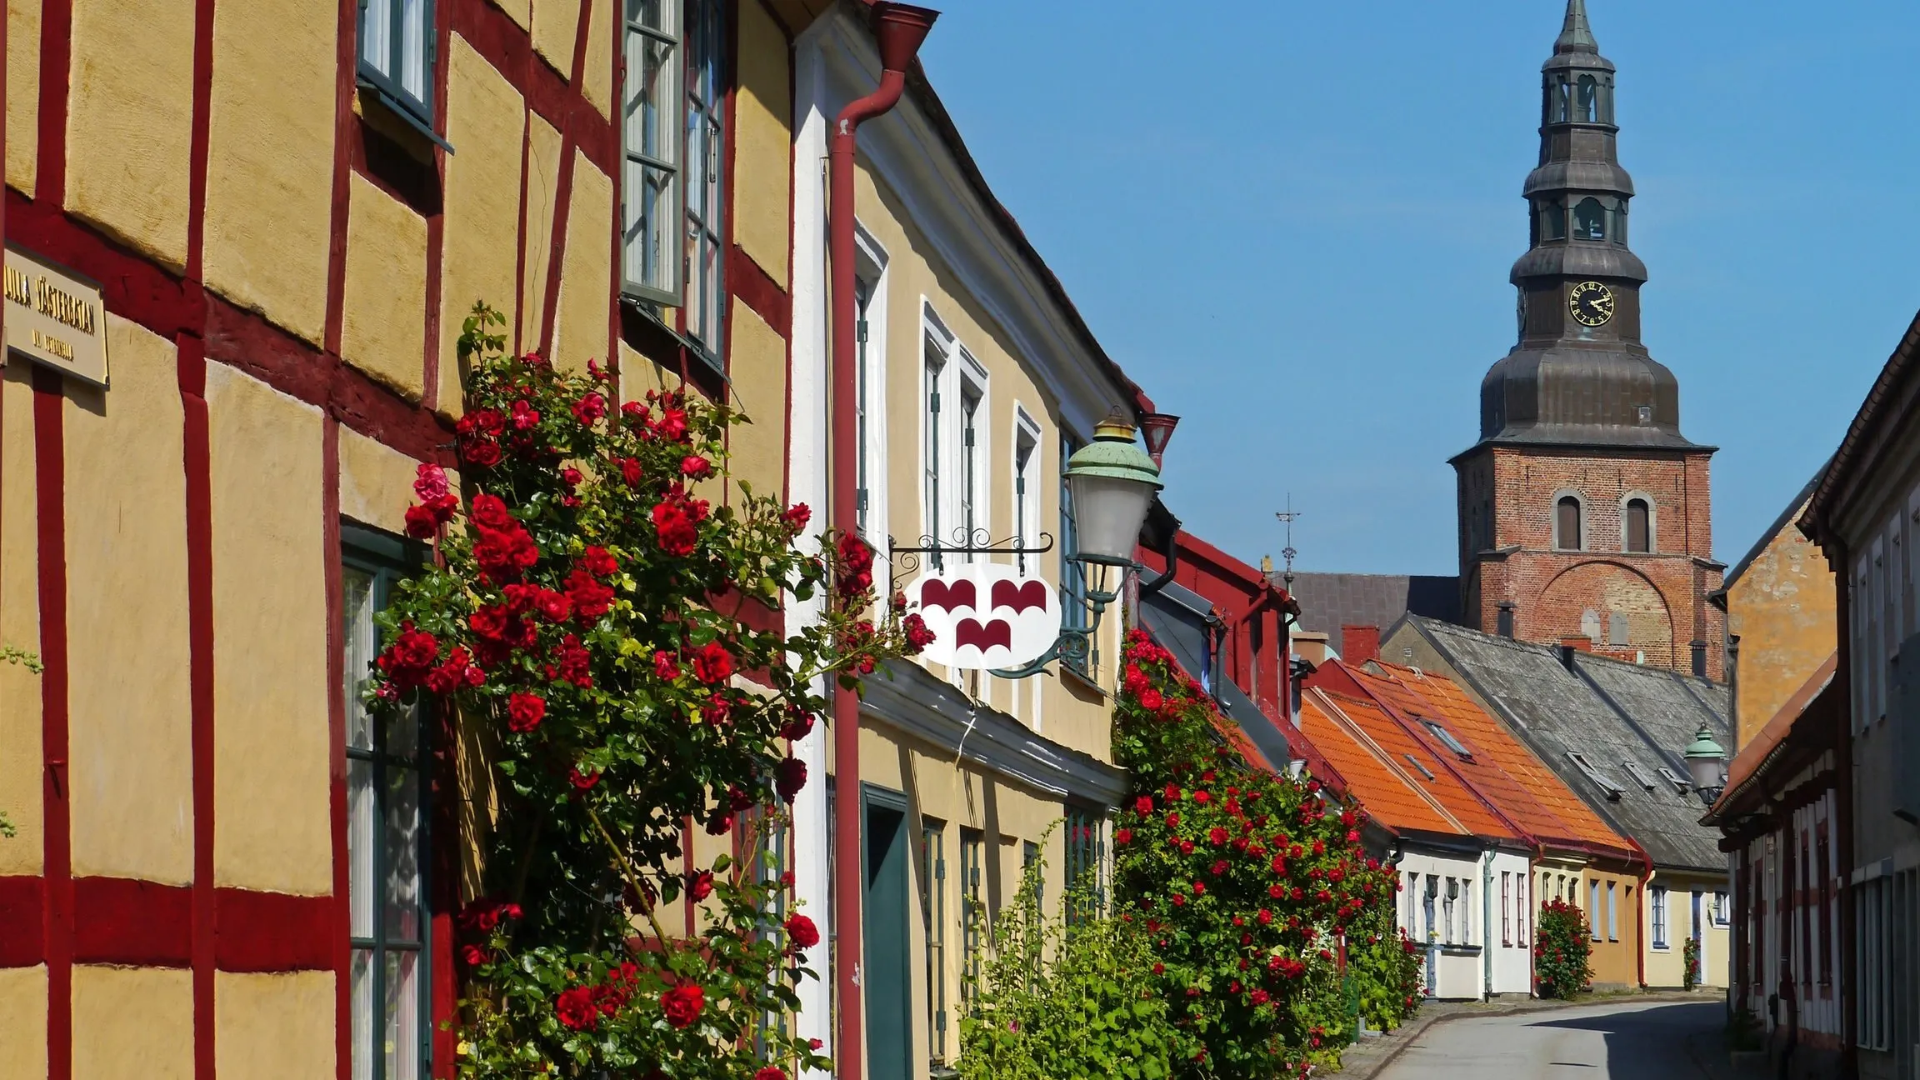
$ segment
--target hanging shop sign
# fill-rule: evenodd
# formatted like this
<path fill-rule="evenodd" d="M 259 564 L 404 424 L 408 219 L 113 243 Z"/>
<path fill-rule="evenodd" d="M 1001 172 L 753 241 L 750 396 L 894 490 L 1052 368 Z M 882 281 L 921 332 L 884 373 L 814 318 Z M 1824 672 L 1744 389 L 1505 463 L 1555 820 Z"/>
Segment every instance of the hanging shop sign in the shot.
<path fill-rule="evenodd" d="M 8 246 L 4 264 L 5 333 L 8 356 L 15 353 L 90 383 L 107 386 L 108 374 L 104 308 L 99 286 L 28 254 Z"/>
<path fill-rule="evenodd" d="M 1001 669 L 1019 667 L 1045 654 L 1054 645 L 1061 628 L 1061 608 L 1056 588 L 1038 576 L 1018 574 L 1011 566 L 983 562 L 963 563 L 953 558 L 944 569 L 923 575 L 905 589 L 910 608 L 919 612 L 936 639 L 922 654 L 926 660 L 959 669 Z"/>

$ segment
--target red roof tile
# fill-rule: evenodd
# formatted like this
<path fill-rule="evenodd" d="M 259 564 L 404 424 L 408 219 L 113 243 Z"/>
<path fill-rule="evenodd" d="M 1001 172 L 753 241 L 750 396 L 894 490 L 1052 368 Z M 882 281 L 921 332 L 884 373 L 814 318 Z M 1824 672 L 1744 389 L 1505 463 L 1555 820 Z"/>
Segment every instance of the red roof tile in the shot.
<path fill-rule="evenodd" d="M 1418 715 L 1439 721 L 1475 754 L 1476 763 L 1454 761 L 1511 817 L 1542 841 L 1594 845 L 1626 858 L 1632 851 L 1631 843 L 1617 833 L 1498 720 L 1484 710 L 1456 683 L 1443 676 L 1377 661 L 1386 678 L 1360 672 L 1354 673 L 1370 689 L 1378 688 L 1384 698 L 1391 693 L 1397 710 L 1403 697 Z"/>
<path fill-rule="evenodd" d="M 1336 712 L 1371 708 L 1370 704 L 1353 699 L 1335 700 L 1325 708 L 1317 698 L 1320 692 L 1314 690 L 1303 697 L 1301 712 L 1302 727 L 1314 744 L 1347 781 L 1349 793 L 1358 799 L 1377 823 L 1394 831 L 1415 830 L 1439 834 L 1466 835 L 1469 831 L 1434 808 L 1397 770 L 1388 768 L 1346 725 L 1335 719 Z"/>

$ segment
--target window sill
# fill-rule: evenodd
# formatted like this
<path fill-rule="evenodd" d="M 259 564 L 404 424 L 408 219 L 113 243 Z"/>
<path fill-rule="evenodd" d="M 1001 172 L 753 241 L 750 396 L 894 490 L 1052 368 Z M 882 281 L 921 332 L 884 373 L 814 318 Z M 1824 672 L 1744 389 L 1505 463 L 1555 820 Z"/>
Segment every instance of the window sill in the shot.
<path fill-rule="evenodd" d="M 360 90 L 376 99 L 391 113 L 411 128 L 450 155 L 454 153 L 454 149 L 446 140 L 433 130 L 431 123 L 421 117 L 414 111 L 377 84 L 363 77 L 357 80 L 357 85 Z"/>
<path fill-rule="evenodd" d="M 1108 696 L 1106 690 L 1098 683 L 1090 672 L 1084 671 L 1068 666 L 1063 663 L 1060 667 L 1060 672 L 1063 679 L 1068 677 L 1104 700 Z"/>

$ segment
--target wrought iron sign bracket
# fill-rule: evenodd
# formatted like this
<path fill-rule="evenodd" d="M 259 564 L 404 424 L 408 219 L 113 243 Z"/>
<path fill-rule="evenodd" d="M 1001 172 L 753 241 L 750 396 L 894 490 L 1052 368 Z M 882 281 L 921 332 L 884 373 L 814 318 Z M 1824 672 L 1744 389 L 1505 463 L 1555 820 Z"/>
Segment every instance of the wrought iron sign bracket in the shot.
<path fill-rule="evenodd" d="M 921 535 L 918 546 L 899 546 L 892 536 L 888 537 L 888 561 L 891 568 L 890 579 L 894 589 L 899 588 L 901 580 L 917 574 L 922 566 L 922 556 L 931 556 L 930 562 L 937 568 L 945 556 L 999 555 L 1022 556 L 1044 554 L 1054 549 L 1054 537 L 1045 531 L 1039 534 L 1041 543 L 1037 546 L 1022 545 L 1012 538 L 995 542 L 987 530 L 958 527 L 952 533 L 954 544 L 941 544 L 932 535 Z"/>

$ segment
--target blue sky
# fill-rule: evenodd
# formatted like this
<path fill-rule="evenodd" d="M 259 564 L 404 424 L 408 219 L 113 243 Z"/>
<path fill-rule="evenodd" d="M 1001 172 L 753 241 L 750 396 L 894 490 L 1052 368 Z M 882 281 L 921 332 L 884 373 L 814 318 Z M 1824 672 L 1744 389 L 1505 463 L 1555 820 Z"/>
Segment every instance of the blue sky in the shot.
<path fill-rule="evenodd" d="M 1560 27 L 1565 0 L 1506 0 L 1151 4 L 1122 0 L 965 0 L 949 5 L 922 53 L 927 69 L 989 181 L 1065 284 L 1103 344 L 1165 410 L 1184 417 L 1167 456 L 1168 502 L 1194 531 L 1251 562 L 1284 546 L 1273 513 L 1292 495 L 1301 570 L 1450 573 L 1454 568 L 1454 478 L 1446 459 L 1476 440 L 1479 379 L 1514 343 L 1511 263 L 1527 246 L 1521 183 L 1537 157 L 1538 69 Z M 1920 4 L 1875 0 L 1818 5 L 1760 0 L 1588 0 L 1601 52 L 1618 65 L 1621 161 L 1636 180 L 1633 247 L 1648 264 L 1643 339 L 1681 381 L 1683 433 L 1722 450 L 1713 460 L 1715 555 L 1736 561 L 1837 444 L 1866 390 L 1920 306 L 1920 101 L 1913 60 Z"/>

